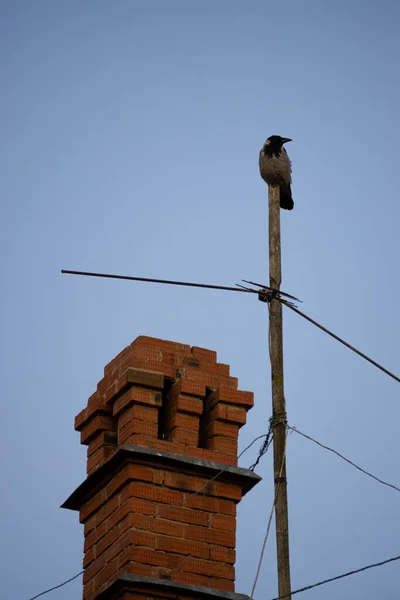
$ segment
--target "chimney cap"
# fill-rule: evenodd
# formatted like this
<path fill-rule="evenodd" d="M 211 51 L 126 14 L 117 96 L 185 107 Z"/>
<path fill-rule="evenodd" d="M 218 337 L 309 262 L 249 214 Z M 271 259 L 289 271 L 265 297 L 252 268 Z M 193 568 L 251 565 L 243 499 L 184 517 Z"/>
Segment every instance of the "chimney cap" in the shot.
<path fill-rule="evenodd" d="M 164 468 L 170 466 L 181 471 L 192 471 L 197 477 L 201 472 L 206 477 L 212 478 L 218 475 L 215 480 L 223 480 L 240 485 L 243 495 L 253 488 L 262 478 L 249 469 L 188 456 L 141 446 L 126 445 L 119 448 L 112 457 L 89 476 L 69 497 L 60 507 L 72 510 L 80 510 L 83 504 L 89 501 L 113 477 L 129 462 L 133 462 L 143 465 L 147 463 L 156 465 L 161 464 Z"/>
<path fill-rule="evenodd" d="M 242 594 L 196 585 L 181 583 L 164 579 L 144 576 L 128 573 L 122 573 L 118 578 L 96 597 L 96 600 L 105 600 L 114 597 L 115 592 L 137 588 L 144 588 L 148 587 L 153 591 L 156 589 L 169 593 L 177 591 L 179 599 L 180 594 L 203 600 L 250 600 L 249 596 Z"/>

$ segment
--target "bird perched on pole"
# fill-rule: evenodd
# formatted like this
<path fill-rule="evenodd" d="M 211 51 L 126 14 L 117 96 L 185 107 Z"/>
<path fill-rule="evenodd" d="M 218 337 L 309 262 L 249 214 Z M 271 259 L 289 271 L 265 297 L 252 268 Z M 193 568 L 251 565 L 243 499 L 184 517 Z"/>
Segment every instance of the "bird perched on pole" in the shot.
<path fill-rule="evenodd" d="M 288 142 L 293 141 L 289 138 L 284 138 L 277 135 L 271 135 L 265 142 L 259 154 L 259 160 L 260 174 L 264 181 L 270 185 L 276 186 L 280 185 L 280 206 L 282 209 L 293 210 L 294 204 L 291 192 L 291 162 L 283 145 Z"/>

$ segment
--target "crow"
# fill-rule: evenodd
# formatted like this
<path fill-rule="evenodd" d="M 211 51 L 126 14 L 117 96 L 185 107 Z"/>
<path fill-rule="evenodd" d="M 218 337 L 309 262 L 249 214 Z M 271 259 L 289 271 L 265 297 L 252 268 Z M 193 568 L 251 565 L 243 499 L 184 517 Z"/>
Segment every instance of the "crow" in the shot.
<path fill-rule="evenodd" d="M 272 135 L 267 139 L 262 148 L 259 155 L 259 166 L 262 179 L 267 183 L 274 186 L 280 185 L 280 206 L 282 209 L 293 210 L 294 204 L 291 192 L 291 162 L 283 146 L 287 142 L 293 141 L 289 138 L 283 138 L 277 135 Z"/>

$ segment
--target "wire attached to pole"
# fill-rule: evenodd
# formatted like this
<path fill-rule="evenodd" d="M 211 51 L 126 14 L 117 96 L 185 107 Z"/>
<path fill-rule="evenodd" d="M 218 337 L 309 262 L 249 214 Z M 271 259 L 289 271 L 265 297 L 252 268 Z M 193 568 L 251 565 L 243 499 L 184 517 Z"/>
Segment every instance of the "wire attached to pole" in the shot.
<path fill-rule="evenodd" d="M 206 284 L 191 282 L 180 281 L 149 278 L 102 273 L 71 270 L 62 269 L 60 273 L 65 274 L 93 277 L 133 281 L 171 285 L 190 287 L 228 291 L 247 293 L 253 293 L 258 294 L 260 290 L 257 290 L 242 286 L 224 286 L 212 284 Z M 285 297 L 298 300 L 289 294 L 263 286 L 267 290 Z"/>
<path fill-rule="evenodd" d="M 364 567 L 354 570 L 348 572 L 335 577 L 330 578 L 304 587 L 291 592 L 291 595 L 301 593 L 322 585 L 333 582 L 346 577 L 374 568 L 382 566 L 395 561 L 400 560 L 400 556 L 396 556 L 380 562 L 368 565 Z M 274 597 L 272 600 L 283 600 L 288 598 L 288 595 Z"/>
<path fill-rule="evenodd" d="M 297 427 L 292 427 L 287 425 L 288 429 L 297 433 L 303 437 L 311 441 L 319 446 L 324 449 L 329 451 L 333 453 L 349 464 L 376 481 L 397 491 L 400 492 L 400 488 L 377 477 L 359 466 L 341 454 L 337 451 L 319 442 L 310 436 L 307 435 L 297 429 Z"/>
<path fill-rule="evenodd" d="M 266 533 L 264 539 L 261 551 L 256 573 L 250 597 L 252 600 L 254 596 L 255 590 L 259 577 L 264 556 L 266 546 L 270 531 L 273 516 L 279 491 L 279 485 L 281 477 L 283 472 L 286 454 L 287 436 L 286 433 L 285 439 L 285 443 L 281 466 L 280 469 L 279 476 L 276 481 L 277 482 L 276 491 L 274 498 L 267 525 Z"/>
<path fill-rule="evenodd" d="M 280 299 L 280 302 L 305 319 L 345 346 L 372 364 L 386 374 L 395 380 L 400 383 L 400 378 L 369 357 L 341 338 L 301 311 L 291 303 L 290 303 L 283 299 Z"/>

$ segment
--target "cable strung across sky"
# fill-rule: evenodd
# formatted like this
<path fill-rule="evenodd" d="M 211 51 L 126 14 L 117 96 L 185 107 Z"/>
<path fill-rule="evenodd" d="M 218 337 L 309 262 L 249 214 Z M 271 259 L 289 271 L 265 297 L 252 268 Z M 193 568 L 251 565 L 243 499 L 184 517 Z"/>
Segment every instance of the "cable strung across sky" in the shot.
<path fill-rule="evenodd" d="M 256 283 L 244 280 L 243 281 L 252 285 L 258 286 L 259 290 L 237 285 L 236 287 L 207 284 L 148 278 L 129 276 L 71 270 L 62 269 L 60 273 L 65 274 L 114 279 L 173 285 L 238 292 L 247 293 L 256 293 L 260 301 L 267 302 L 274 296 L 283 304 L 336 340 L 357 354 L 395 380 L 400 383 L 400 378 L 341 338 L 301 311 L 291 302 L 285 299 L 286 297 L 299 302 L 299 299 L 287 293 Z"/>

